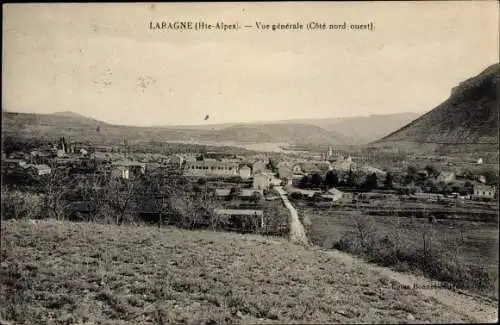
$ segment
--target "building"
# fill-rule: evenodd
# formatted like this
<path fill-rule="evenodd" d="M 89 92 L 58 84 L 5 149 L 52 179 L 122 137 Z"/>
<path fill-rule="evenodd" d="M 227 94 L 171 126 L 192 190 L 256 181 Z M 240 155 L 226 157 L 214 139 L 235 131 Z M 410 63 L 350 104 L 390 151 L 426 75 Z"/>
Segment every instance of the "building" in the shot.
<path fill-rule="evenodd" d="M 261 173 L 254 174 L 253 179 L 253 188 L 256 189 L 262 190 L 267 189 L 269 188 L 271 183 L 272 177 L 270 174 L 261 172 Z"/>
<path fill-rule="evenodd" d="M 30 172 L 33 173 L 34 176 L 40 176 L 47 175 L 51 173 L 51 168 L 48 166 L 44 164 L 41 164 L 37 165 L 30 165 L 29 168 Z"/>
<path fill-rule="evenodd" d="M 302 162 L 301 167 L 302 171 L 306 173 L 314 173 L 312 172 L 326 173 L 327 171 L 332 169 L 332 166 L 330 162 L 326 161 L 307 161 L 303 163 Z"/>
<path fill-rule="evenodd" d="M 205 160 L 190 162 L 186 162 L 184 172 L 185 176 L 198 177 L 239 177 L 239 167 L 238 163 L 233 162 L 221 161 L 205 159 Z"/>
<path fill-rule="evenodd" d="M 472 197 L 475 199 L 494 199 L 496 196 L 496 187 L 494 186 L 490 186 L 481 184 L 477 184 L 475 185 L 474 186 L 474 193 Z"/>
<path fill-rule="evenodd" d="M 162 163 L 174 169 L 178 169 L 182 168 L 184 161 L 185 161 L 183 157 L 179 155 L 172 155 L 162 159 Z"/>
<path fill-rule="evenodd" d="M 451 172 L 441 172 L 437 178 L 438 183 L 439 182 L 450 183 L 455 181 L 456 179 L 456 177 L 455 173 Z"/>
<path fill-rule="evenodd" d="M 216 198 L 220 199 L 224 199 L 229 198 L 229 197 L 231 193 L 231 189 L 222 188 L 220 189 L 215 189 L 215 193 L 214 194 Z"/>
<path fill-rule="evenodd" d="M 263 190 L 249 189 L 244 188 L 246 189 L 240 189 L 239 198 L 242 200 L 250 200 L 255 196 L 259 196 L 257 197 L 262 198 L 263 194 Z"/>
<path fill-rule="evenodd" d="M 253 163 L 252 167 L 252 171 L 254 174 L 265 171 L 267 169 L 267 165 L 266 162 L 261 161 L 257 161 Z"/>
<path fill-rule="evenodd" d="M 239 174 L 242 179 L 249 179 L 251 176 L 251 168 L 246 165 L 245 165 L 239 168 Z"/>
<path fill-rule="evenodd" d="M 131 179 L 145 174 L 146 170 L 146 165 L 145 163 L 130 161 L 120 161 L 112 163 L 113 170 L 112 173 L 112 177 L 117 177 L 125 179 Z"/>
<path fill-rule="evenodd" d="M 292 173 L 295 174 L 302 174 L 303 172 L 300 164 L 296 164 L 292 166 Z"/>
<path fill-rule="evenodd" d="M 278 167 L 278 177 L 281 179 L 291 179 L 293 175 L 292 168 L 288 167 L 288 166 L 283 165 Z"/>

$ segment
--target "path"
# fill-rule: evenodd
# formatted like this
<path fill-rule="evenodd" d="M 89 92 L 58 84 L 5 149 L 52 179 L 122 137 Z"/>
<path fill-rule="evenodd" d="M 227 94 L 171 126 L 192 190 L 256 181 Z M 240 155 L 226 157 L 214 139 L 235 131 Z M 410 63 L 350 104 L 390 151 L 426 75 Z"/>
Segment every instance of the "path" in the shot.
<path fill-rule="evenodd" d="M 279 194 L 285 206 L 290 212 L 289 223 L 289 238 L 293 243 L 308 245 L 308 242 L 305 230 L 303 226 L 300 221 L 298 214 L 296 210 L 289 201 L 285 191 L 281 186 L 276 186 L 275 188 Z"/>
<path fill-rule="evenodd" d="M 401 285 L 416 289 L 420 293 L 425 296 L 435 299 L 436 301 L 453 309 L 459 314 L 471 317 L 477 322 L 482 323 L 490 323 L 497 322 L 498 318 L 498 302 L 487 298 L 458 291 L 458 292 L 444 288 L 440 282 L 431 280 L 421 276 L 416 276 L 409 274 L 397 272 L 385 267 L 380 266 L 369 263 L 343 252 L 336 250 L 324 250 L 326 253 L 347 264 L 363 264 L 368 268 L 375 271 L 381 275 L 395 281 Z"/>

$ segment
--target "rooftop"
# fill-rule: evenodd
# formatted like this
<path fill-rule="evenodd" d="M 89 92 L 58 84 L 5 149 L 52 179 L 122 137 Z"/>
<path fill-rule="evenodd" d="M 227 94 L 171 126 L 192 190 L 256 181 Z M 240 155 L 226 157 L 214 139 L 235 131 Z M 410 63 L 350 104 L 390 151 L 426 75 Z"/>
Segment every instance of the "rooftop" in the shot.
<path fill-rule="evenodd" d="M 217 214 L 228 215 L 237 215 L 256 216 L 262 216 L 264 211 L 260 210 L 242 209 L 216 209 L 213 211 Z"/>

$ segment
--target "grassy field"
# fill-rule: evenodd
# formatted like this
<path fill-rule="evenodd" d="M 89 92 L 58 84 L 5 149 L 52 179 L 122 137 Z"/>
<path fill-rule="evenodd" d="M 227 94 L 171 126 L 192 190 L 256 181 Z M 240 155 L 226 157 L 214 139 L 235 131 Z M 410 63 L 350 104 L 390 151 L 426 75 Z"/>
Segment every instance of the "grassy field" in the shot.
<path fill-rule="evenodd" d="M 381 238 L 387 235 L 391 238 L 397 238 L 398 243 L 401 247 L 401 251 L 412 251 L 423 248 L 424 242 L 422 233 L 426 232 L 429 234 L 425 243 L 440 256 L 456 260 L 463 267 L 476 266 L 484 267 L 489 276 L 490 286 L 479 291 L 498 298 L 498 269 L 499 257 L 498 246 L 499 242 L 498 229 L 498 224 L 494 223 L 477 222 L 457 220 L 438 220 L 436 224 L 430 225 L 426 218 L 414 218 L 391 216 L 372 216 L 371 231 Z M 357 236 L 355 212 L 349 211 L 317 209 L 302 205 L 298 212 L 308 220 L 304 223 L 308 224 L 308 236 L 314 244 L 330 249 L 334 243 L 350 236 Z M 398 269 L 407 270 L 409 265 L 395 265 Z M 416 272 L 422 271 L 415 268 Z"/>
<path fill-rule="evenodd" d="M 437 302 L 380 275 L 363 264 L 347 264 L 320 250 L 293 245 L 283 239 L 225 233 L 147 227 L 115 226 L 47 220 L 38 222 L 9 220 L 2 222 L 0 319 L 18 324 L 149 324 L 175 323 L 182 324 L 273 323 L 346 323 L 467 322 L 472 320 Z"/>

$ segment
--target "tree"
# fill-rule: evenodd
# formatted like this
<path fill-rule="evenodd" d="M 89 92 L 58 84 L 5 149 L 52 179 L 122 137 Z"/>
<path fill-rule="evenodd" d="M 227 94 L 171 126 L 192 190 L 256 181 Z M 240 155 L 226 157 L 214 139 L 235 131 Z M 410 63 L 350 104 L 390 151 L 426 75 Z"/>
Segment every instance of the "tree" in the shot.
<path fill-rule="evenodd" d="M 309 183 L 309 177 L 306 175 L 305 175 L 299 180 L 298 187 L 304 189 L 308 187 Z"/>
<path fill-rule="evenodd" d="M 378 186 L 378 178 L 375 172 L 367 176 L 365 181 L 362 186 L 364 190 L 368 191 L 372 191 L 372 190 L 377 188 Z"/>
<path fill-rule="evenodd" d="M 466 181 L 463 186 L 463 188 L 462 190 L 464 195 L 469 195 L 474 193 L 474 186 L 471 181 Z"/>
<path fill-rule="evenodd" d="M 270 158 L 267 166 L 269 170 L 270 169 L 273 172 L 277 172 L 278 170 L 277 164 L 278 166 L 278 164 L 276 160 L 272 158 Z"/>
<path fill-rule="evenodd" d="M 387 172 L 386 175 L 386 177 L 384 181 L 384 187 L 387 189 L 392 189 L 393 187 L 393 177 L 391 173 L 389 172 Z"/>
<path fill-rule="evenodd" d="M 332 170 L 331 170 L 329 171 L 328 171 L 325 177 L 324 183 L 327 188 L 330 188 L 338 186 L 339 180 L 338 176 L 336 172 Z"/>
<path fill-rule="evenodd" d="M 408 185 L 414 183 L 416 183 L 419 179 L 418 171 L 416 167 L 411 165 L 407 168 L 406 174 L 404 177 L 404 185 Z"/>
<path fill-rule="evenodd" d="M 234 186 L 233 186 L 230 191 L 228 199 L 231 200 L 232 200 L 238 197 L 240 193 L 240 189 L 238 187 Z"/>
<path fill-rule="evenodd" d="M 65 188 L 67 188 L 68 180 L 68 173 L 64 170 L 53 168 L 50 174 L 43 176 L 41 180 L 44 188 L 44 210 L 49 218 L 54 218 L 58 220 L 65 218 L 69 207 L 69 203 L 65 199 Z"/>
<path fill-rule="evenodd" d="M 496 171 L 489 169 L 491 170 L 486 170 L 483 174 L 484 178 L 485 176 L 486 185 L 493 185 L 497 186 L 498 184 L 498 175 Z"/>
<path fill-rule="evenodd" d="M 355 176 L 352 170 L 353 169 L 349 169 L 348 176 L 347 175 L 346 185 L 350 187 L 354 187 L 355 185 Z"/>
<path fill-rule="evenodd" d="M 250 200 L 251 202 L 255 204 L 259 204 L 261 201 L 262 197 L 260 193 L 256 191 L 254 192 L 253 192 L 251 197 Z"/>
<path fill-rule="evenodd" d="M 133 201 L 135 192 L 136 182 L 132 180 L 112 179 L 106 187 L 106 191 L 105 195 L 106 199 L 106 204 L 110 209 L 113 213 L 115 217 L 115 223 L 120 226 L 126 219 L 130 220 L 134 217 L 133 205 Z"/>
<path fill-rule="evenodd" d="M 436 166 L 431 165 L 427 165 L 425 168 L 425 169 L 430 177 L 437 177 L 439 175 L 439 171 L 434 167 Z"/>
<path fill-rule="evenodd" d="M 320 187 L 323 183 L 323 179 L 320 174 L 316 172 L 311 175 L 310 183 L 312 187 L 316 188 Z"/>

